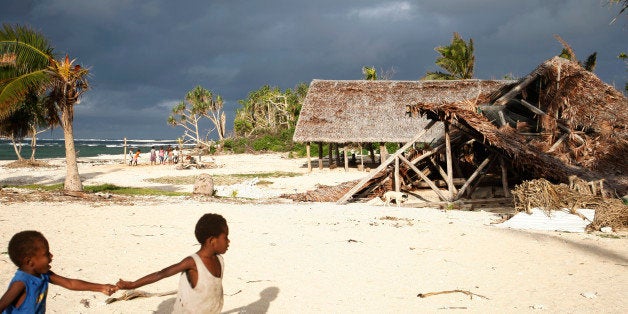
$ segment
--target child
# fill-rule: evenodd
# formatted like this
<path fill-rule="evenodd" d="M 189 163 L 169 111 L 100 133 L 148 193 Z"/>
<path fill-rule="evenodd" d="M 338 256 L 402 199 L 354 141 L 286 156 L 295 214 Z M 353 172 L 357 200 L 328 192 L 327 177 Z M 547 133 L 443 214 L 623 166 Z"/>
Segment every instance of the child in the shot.
<path fill-rule="evenodd" d="M 195 235 L 201 246 L 198 252 L 185 258 L 180 262 L 131 282 L 120 279 L 117 284 L 118 289 L 134 289 L 180 273 L 179 287 L 176 301 L 174 305 L 174 313 L 220 313 L 223 305 L 223 295 L 222 282 L 224 263 L 222 256 L 227 250 L 230 242 L 228 238 L 229 231 L 226 220 L 219 214 L 205 214 L 198 221 L 195 228 Z"/>
<path fill-rule="evenodd" d="M 44 236 L 39 231 L 23 231 L 14 235 L 11 239 L 8 246 L 8 253 L 11 260 L 18 268 L 14 277 L 11 281 L 7 290 L 0 299 L 0 310 L 3 314 L 18 313 L 45 313 L 48 282 L 58 285 L 71 290 L 101 292 L 109 296 L 119 289 L 115 285 L 93 283 L 75 279 L 66 278 L 52 272 L 50 264 L 53 256 L 50 252 L 48 242 Z"/>

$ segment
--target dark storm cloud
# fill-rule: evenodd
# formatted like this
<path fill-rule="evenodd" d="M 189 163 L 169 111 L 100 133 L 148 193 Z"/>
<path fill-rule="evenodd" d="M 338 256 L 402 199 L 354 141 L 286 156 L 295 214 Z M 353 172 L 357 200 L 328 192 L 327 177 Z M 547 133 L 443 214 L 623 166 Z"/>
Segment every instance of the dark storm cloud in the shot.
<path fill-rule="evenodd" d="M 359 0 L 337 1 L 204 1 L 76 0 L 2 1 L 0 21 L 29 25 L 48 36 L 59 55 L 67 53 L 78 62 L 91 67 L 93 90 L 89 91 L 76 109 L 76 137 L 137 138 L 176 138 L 182 131 L 165 124 L 170 108 L 195 86 L 201 85 L 225 97 L 227 115 L 231 121 L 239 99 L 266 84 L 284 89 L 315 79 L 360 79 L 362 65 L 375 66 L 380 72 L 394 70 L 393 80 L 416 80 L 429 71 L 440 70 L 434 63 L 437 56 L 434 46 L 449 44 L 453 32 L 458 32 L 467 40 L 473 37 L 476 51 L 476 77 L 485 79 L 524 76 L 545 60 L 560 52 L 561 46 L 552 36 L 558 33 L 572 46 L 582 61 L 593 51 L 599 52 L 597 74 L 606 82 L 622 87 L 626 79 L 625 67 L 615 56 L 627 50 L 625 15 L 614 25 L 608 25 L 618 9 L 604 5 L 605 1 L 575 0 L 551 1 L 448 0 L 432 1 L 381 1 Z"/>

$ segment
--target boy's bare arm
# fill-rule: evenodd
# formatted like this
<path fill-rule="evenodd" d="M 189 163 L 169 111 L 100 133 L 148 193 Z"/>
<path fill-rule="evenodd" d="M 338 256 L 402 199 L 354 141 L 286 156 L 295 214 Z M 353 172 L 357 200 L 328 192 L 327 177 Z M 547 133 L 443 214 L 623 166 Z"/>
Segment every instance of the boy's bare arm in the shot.
<path fill-rule="evenodd" d="M 100 292 L 107 295 L 111 295 L 118 290 L 117 286 L 109 284 L 101 284 L 89 282 L 78 279 L 67 278 L 56 274 L 50 271 L 50 282 L 56 285 L 58 285 L 70 290 L 81 291 L 89 291 Z"/>
<path fill-rule="evenodd" d="M 7 307 L 15 302 L 25 291 L 25 286 L 23 282 L 19 281 L 16 281 L 10 285 L 8 289 L 0 299 L 0 312 L 4 311 Z"/>
<path fill-rule="evenodd" d="M 180 262 L 172 265 L 159 271 L 152 273 L 132 282 L 130 281 L 125 281 L 121 279 L 116 284 L 119 289 L 133 289 L 141 287 L 145 285 L 150 284 L 173 275 L 187 270 L 193 268 L 195 264 L 193 259 L 190 257 L 186 257 Z"/>

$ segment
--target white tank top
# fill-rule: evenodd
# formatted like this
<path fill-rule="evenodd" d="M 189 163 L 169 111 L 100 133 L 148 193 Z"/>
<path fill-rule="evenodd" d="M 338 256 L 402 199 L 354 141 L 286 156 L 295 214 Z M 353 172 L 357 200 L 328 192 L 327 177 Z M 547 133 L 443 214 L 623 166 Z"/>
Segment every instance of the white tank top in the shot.
<path fill-rule="evenodd" d="M 196 286 L 192 288 L 188 280 L 185 272 L 181 273 L 178 290 L 177 299 L 174 305 L 174 309 L 173 313 L 220 313 L 223 306 L 223 298 L 222 277 L 224 273 L 224 263 L 222 255 L 217 255 L 219 261 L 221 266 L 221 277 L 216 277 L 211 274 L 197 254 L 191 255 L 195 262 L 198 274 L 198 278 Z"/>

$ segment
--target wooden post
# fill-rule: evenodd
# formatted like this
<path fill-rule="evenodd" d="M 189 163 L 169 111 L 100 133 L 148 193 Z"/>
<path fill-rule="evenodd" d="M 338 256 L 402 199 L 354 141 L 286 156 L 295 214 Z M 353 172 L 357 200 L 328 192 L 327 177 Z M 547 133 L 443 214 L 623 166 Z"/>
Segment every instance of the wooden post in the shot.
<path fill-rule="evenodd" d="M 446 179 L 448 187 L 449 192 L 453 200 L 455 194 L 455 190 L 453 182 L 453 170 L 452 157 L 451 148 L 450 131 L 450 127 L 449 123 L 445 121 L 444 124 L 445 141 L 446 149 L 446 157 L 447 175 L 447 179 Z"/>
<path fill-rule="evenodd" d="M 361 169 L 364 170 L 364 159 L 362 151 L 362 145 L 360 142 L 359 146 L 360 152 L 360 161 Z"/>
<path fill-rule="evenodd" d="M 310 147 L 310 142 L 307 142 L 306 145 L 307 162 L 308 166 L 308 172 L 312 172 L 311 157 L 310 152 L 311 154 Z"/>
<path fill-rule="evenodd" d="M 348 171 L 348 148 L 346 142 L 343 147 L 344 157 L 344 170 L 347 171 Z"/>
<path fill-rule="evenodd" d="M 508 183 L 507 170 L 505 162 L 503 157 L 501 156 L 499 157 L 502 175 L 502 183 L 504 195 L 504 197 L 510 197 L 510 193 Z"/>
<path fill-rule="evenodd" d="M 400 191 L 400 182 L 399 163 L 399 158 L 395 158 L 394 178 L 395 187 L 395 191 L 398 192 Z M 400 156 L 402 156 L 401 154 Z"/>
<path fill-rule="evenodd" d="M 373 146 L 373 143 L 368 143 L 368 148 L 371 158 L 371 162 L 374 163 L 375 163 L 375 158 Z"/>
<path fill-rule="evenodd" d="M 323 170 L 323 144 L 322 142 L 318 142 L 318 161 L 319 169 Z"/>
<path fill-rule="evenodd" d="M 491 160 L 493 156 L 490 156 L 486 158 L 474 172 L 467 180 L 463 186 L 461 188 L 456 198 L 455 197 L 456 200 L 460 198 L 468 187 L 473 181 L 481 172 Z"/>
<path fill-rule="evenodd" d="M 384 142 L 380 142 L 380 164 L 384 162 L 388 157 L 387 155 L 388 155 L 385 144 Z"/>
<path fill-rule="evenodd" d="M 127 139 L 125 136 L 124 141 L 124 164 L 126 165 L 127 148 Z"/>
<path fill-rule="evenodd" d="M 341 162 L 340 157 L 339 143 L 335 143 L 334 148 L 336 156 L 336 165 L 339 166 Z"/>
<path fill-rule="evenodd" d="M 328 165 L 329 169 L 332 169 L 333 159 L 332 152 L 333 154 L 333 143 L 329 143 L 328 156 Z"/>
<path fill-rule="evenodd" d="M 448 201 L 452 201 L 453 200 L 452 195 L 446 196 L 442 193 L 434 183 L 421 171 L 413 164 L 404 157 L 400 155 L 399 154 L 399 159 L 405 163 L 423 179 L 429 186 L 439 197 L 442 200 Z"/>

